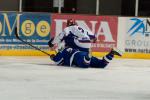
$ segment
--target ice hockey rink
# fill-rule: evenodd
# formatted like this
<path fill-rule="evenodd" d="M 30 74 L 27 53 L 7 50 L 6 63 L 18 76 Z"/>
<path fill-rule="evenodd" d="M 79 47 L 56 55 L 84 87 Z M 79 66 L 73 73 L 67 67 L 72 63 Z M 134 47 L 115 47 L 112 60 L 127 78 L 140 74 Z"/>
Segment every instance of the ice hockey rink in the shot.
<path fill-rule="evenodd" d="M 90 68 L 86 69 L 76 68 L 69 67 L 55 66 L 52 61 L 50 61 L 49 57 L 20 57 L 7 56 L 3 57 L 0 57 L 0 100 L 150 100 L 150 60 L 134 59 L 115 59 L 109 64 L 107 68 L 103 69 L 98 69 Z"/>

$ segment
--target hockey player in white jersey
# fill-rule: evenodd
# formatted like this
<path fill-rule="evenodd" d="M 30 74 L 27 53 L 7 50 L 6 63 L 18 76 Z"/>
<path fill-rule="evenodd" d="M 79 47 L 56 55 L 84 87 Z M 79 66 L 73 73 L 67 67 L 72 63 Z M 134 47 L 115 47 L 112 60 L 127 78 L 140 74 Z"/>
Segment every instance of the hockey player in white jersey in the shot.
<path fill-rule="evenodd" d="M 84 29 L 77 25 L 73 19 L 69 19 L 68 21 L 67 19 L 67 26 L 64 30 L 63 32 L 62 32 L 51 41 L 50 40 L 49 46 L 53 47 L 54 44 L 58 44 L 59 45 L 63 42 L 65 43 L 65 47 L 70 47 L 75 49 L 79 49 L 77 50 L 82 51 L 89 52 L 89 50 L 91 47 L 91 43 L 97 40 L 96 39 L 95 33 L 94 35 L 91 31 Z"/>

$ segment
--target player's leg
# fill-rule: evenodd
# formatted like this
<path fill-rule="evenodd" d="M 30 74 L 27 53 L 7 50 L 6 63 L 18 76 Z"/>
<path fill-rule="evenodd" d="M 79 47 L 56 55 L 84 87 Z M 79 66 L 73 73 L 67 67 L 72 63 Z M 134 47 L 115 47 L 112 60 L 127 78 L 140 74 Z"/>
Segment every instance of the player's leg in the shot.
<path fill-rule="evenodd" d="M 104 68 L 108 65 L 108 61 L 107 63 L 104 59 L 99 59 L 95 57 L 91 57 L 90 67 L 95 68 Z"/>
<path fill-rule="evenodd" d="M 90 67 L 90 64 L 91 58 L 90 58 L 88 53 L 86 52 L 79 52 L 74 55 L 73 65 L 76 65 L 74 66 L 82 68 L 86 68 Z"/>
<path fill-rule="evenodd" d="M 103 57 L 104 60 L 108 62 L 110 62 L 114 57 L 114 55 L 121 56 L 122 56 L 123 52 L 122 54 L 122 51 L 118 50 L 120 49 L 113 48 L 107 55 Z"/>
<path fill-rule="evenodd" d="M 113 55 L 122 56 L 122 52 L 117 49 L 112 49 L 110 52 L 101 59 L 95 58 L 97 57 L 92 57 L 91 59 L 90 66 L 94 68 L 105 68 L 114 57 L 115 56 Z"/>

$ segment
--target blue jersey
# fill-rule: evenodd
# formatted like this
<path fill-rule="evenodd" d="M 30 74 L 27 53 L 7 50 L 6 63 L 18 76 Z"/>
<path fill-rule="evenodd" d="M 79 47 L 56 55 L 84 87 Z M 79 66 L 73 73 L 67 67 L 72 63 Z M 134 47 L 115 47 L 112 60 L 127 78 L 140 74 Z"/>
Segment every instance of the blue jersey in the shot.
<path fill-rule="evenodd" d="M 55 62 L 56 62 L 57 65 L 68 66 L 73 66 L 85 68 L 89 67 L 90 63 L 90 58 L 88 57 L 88 53 L 87 52 L 83 52 L 76 49 L 69 48 L 65 48 L 64 50 L 57 53 L 56 56 L 54 56 L 52 60 Z"/>
<path fill-rule="evenodd" d="M 70 66 L 72 66 L 73 61 L 74 57 L 75 54 L 79 52 L 78 50 L 70 48 L 65 48 L 65 49 L 57 53 L 55 57 L 53 59 L 54 63 L 55 61 L 57 65 Z"/>
<path fill-rule="evenodd" d="M 107 62 L 103 59 L 102 60 L 92 56 L 93 57 L 89 57 L 89 53 L 87 52 L 80 51 L 76 49 L 69 48 L 65 48 L 64 50 L 59 52 L 54 56 L 52 60 L 55 62 L 56 62 L 57 65 L 66 66 L 74 66 L 82 68 L 86 68 L 90 67 L 97 68 L 102 68 L 107 67 L 105 66 L 109 63 Z M 112 58 L 114 57 L 110 57 L 110 54 L 109 53 L 109 57 Z"/>

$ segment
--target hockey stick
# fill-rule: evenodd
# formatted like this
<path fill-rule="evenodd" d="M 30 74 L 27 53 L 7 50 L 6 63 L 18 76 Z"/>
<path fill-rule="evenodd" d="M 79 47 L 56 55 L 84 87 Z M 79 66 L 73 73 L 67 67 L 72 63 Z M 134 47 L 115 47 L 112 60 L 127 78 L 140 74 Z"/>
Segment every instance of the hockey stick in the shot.
<path fill-rule="evenodd" d="M 29 45 L 35 49 L 42 52 L 43 53 L 51 57 L 52 56 L 48 53 L 40 49 L 35 46 L 34 46 L 31 44 L 27 42 L 22 40 L 18 35 L 16 31 L 15 34 L 16 38 L 23 42 L 25 44 Z"/>

